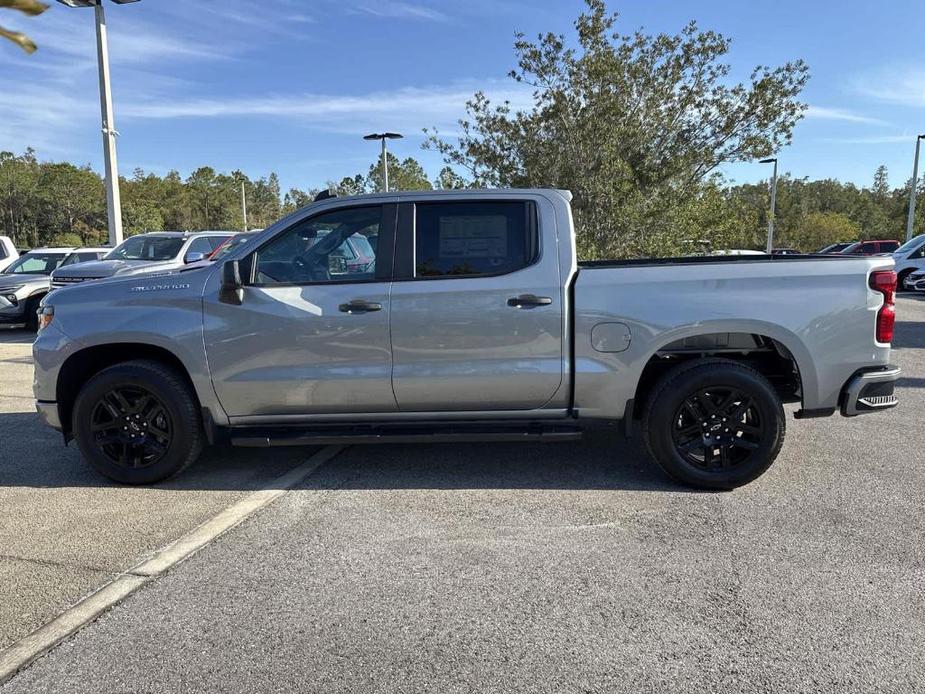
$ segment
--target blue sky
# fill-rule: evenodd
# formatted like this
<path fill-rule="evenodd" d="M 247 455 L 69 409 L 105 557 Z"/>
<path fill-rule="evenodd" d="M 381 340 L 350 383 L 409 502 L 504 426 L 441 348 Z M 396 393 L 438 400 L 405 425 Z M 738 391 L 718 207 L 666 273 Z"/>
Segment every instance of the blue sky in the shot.
<path fill-rule="evenodd" d="M 365 132 L 389 128 L 406 134 L 391 150 L 399 156 L 415 155 L 433 176 L 442 165 L 438 155 L 420 150 L 423 126 L 451 133 L 467 98 L 477 89 L 521 104 L 526 96 L 505 75 L 513 65 L 513 32 L 568 31 L 583 5 L 576 0 L 466 0 L 146 0 L 122 7 L 107 2 L 120 170 L 128 175 L 136 166 L 162 174 L 174 168 L 185 174 L 204 163 L 224 171 L 240 168 L 255 178 L 276 170 L 284 187 L 313 188 L 366 169 L 377 155 L 376 145 L 360 139 Z M 621 30 L 677 31 L 690 19 L 732 37 L 733 76 L 743 80 L 756 64 L 774 65 L 802 56 L 813 74 L 804 96 L 811 109 L 796 130 L 793 144 L 779 154 L 782 171 L 812 178 L 833 177 L 867 185 L 879 163 L 889 166 L 891 185 L 899 185 L 910 176 L 915 133 L 925 131 L 925 8 L 919 0 L 778 2 L 632 0 L 610 5 L 621 13 Z M 29 32 L 41 49 L 28 57 L 12 44 L 0 44 L 0 148 L 19 152 L 31 144 L 42 159 L 69 160 L 102 168 L 92 10 L 71 10 L 52 2 L 52 9 L 35 19 L 4 11 L 3 24 Z M 723 170 L 735 182 L 753 181 L 767 176 L 766 166 L 742 163 Z"/>

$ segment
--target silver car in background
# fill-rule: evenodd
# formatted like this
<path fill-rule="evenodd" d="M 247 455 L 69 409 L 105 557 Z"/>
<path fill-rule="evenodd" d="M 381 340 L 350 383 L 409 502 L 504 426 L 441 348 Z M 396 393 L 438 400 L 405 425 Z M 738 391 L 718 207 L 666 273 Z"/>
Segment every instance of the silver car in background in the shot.
<path fill-rule="evenodd" d="M 51 286 L 50 274 L 56 269 L 62 267 L 71 267 L 80 263 L 99 260 L 112 249 L 106 248 L 86 248 L 54 247 L 35 249 L 19 257 L 0 276 L 0 324 L 24 324 L 34 331 L 37 327 L 37 318 L 36 314 L 40 301 L 49 291 Z"/>
<path fill-rule="evenodd" d="M 52 273 L 52 286 L 57 289 L 91 280 L 105 279 L 116 276 L 127 276 L 157 272 L 166 272 L 180 268 L 187 264 L 204 260 L 235 232 L 229 231 L 207 231 L 203 232 L 154 232 L 132 236 L 110 251 L 102 261 L 84 264 L 79 267 L 62 267 Z"/>

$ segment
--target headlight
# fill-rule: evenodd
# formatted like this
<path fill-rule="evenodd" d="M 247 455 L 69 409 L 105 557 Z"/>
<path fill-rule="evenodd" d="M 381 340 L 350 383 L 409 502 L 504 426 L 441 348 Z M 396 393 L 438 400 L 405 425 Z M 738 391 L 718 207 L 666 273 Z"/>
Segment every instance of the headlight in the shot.
<path fill-rule="evenodd" d="M 54 317 L 54 307 L 43 305 L 38 310 L 38 329 L 41 330 L 50 325 Z"/>

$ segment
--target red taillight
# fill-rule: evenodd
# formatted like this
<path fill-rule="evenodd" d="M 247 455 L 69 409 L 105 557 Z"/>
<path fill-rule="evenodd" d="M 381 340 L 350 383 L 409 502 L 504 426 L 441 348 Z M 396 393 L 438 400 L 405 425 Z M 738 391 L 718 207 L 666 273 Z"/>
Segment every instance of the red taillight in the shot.
<path fill-rule="evenodd" d="M 877 315 L 876 328 L 876 341 L 882 343 L 890 343 L 893 338 L 895 318 L 894 300 L 897 283 L 897 277 L 895 271 L 874 271 L 870 277 L 870 287 L 884 296 L 884 302 Z"/>

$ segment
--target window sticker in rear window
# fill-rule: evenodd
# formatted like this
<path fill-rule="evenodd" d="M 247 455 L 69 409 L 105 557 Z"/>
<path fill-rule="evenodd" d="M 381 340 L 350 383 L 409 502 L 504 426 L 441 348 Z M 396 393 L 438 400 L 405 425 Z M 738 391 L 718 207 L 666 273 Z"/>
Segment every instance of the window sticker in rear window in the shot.
<path fill-rule="evenodd" d="M 502 259 L 507 255 L 508 242 L 507 217 L 502 215 L 484 215 L 482 216 L 451 216 L 441 217 L 439 223 L 439 251 L 442 258 L 493 258 Z"/>

